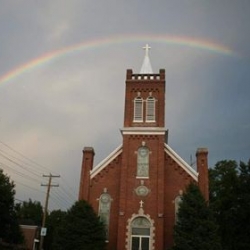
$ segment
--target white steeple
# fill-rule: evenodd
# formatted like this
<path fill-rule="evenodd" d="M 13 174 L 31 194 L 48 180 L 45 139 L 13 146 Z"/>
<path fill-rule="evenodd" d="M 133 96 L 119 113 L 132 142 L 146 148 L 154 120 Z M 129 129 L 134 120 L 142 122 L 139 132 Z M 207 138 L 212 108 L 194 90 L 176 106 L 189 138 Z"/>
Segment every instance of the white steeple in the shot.
<path fill-rule="evenodd" d="M 145 55 L 144 59 L 140 72 L 140 74 L 152 74 L 153 72 L 150 61 L 149 57 L 148 53 L 149 55 L 149 49 L 151 49 L 151 48 L 147 43 L 145 47 L 142 48 L 145 50 Z"/>

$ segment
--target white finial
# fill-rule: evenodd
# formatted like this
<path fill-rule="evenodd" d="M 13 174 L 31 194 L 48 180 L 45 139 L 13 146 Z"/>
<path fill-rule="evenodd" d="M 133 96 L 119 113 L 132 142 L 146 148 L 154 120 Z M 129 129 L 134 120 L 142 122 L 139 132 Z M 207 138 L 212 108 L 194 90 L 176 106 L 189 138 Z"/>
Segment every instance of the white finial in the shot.
<path fill-rule="evenodd" d="M 143 48 L 145 51 L 145 56 L 148 56 L 149 54 L 149 49 L 151 49 L 151 48 L 147 43 Z"/>

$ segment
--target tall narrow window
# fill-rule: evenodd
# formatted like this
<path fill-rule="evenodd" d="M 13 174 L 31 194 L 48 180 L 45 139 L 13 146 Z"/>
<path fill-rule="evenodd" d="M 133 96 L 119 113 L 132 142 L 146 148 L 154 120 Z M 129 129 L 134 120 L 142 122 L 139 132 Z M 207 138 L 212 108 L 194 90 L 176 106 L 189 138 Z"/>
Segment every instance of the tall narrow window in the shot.
<path fill-rule="evenodd" d="M 140 249 L 145 250 L 149 250 L 150 248 L 150 223 L 147 218 L 142 217 L 138 217 L 132 221 L 131 230 L 131 250 L 136 250 Z"/>
<path fill-rule="evenodd" d="M 175 202 L 175 222 L 179 221 L 178 220 L 178 213 L 180 205 L 182 201 L 182 197 L 181 194 L 182 196 L 182 191 L 180 191 L 180 195 L 178 195 L 175 199 L 174 204 Z"/>
<path fill-rule="evenodd" d="M 108 239 L 109 229 L 109 220 L 110 216 L 111 200 L 112 200 L 110 195 L 107 193 L 107 189 L 105 187 L 104 192 L 100 197 L 99 200 L 99 212 L 98 214 L 105 227 L 106 235 L 106 239 Z"/>
<path fill-rule="evenodd" d="M 150 97 L 147 98 L 146 103 L 146 122 L 154 122 L 155 120 L 155 98 L 154 98 L 150 96 Z"/>
<path fill-rule="evenodd" d="M 136 97 L 134 100 L 134 122 L 143 122 L 143 99 L 140 97 Z"/>
<path fill-rule="evenodd" d="M 149 150 L 146 146 L 142 146 L 138 149 L 137 156 L 137 177 L 148 178 L 149 176 Z"/>

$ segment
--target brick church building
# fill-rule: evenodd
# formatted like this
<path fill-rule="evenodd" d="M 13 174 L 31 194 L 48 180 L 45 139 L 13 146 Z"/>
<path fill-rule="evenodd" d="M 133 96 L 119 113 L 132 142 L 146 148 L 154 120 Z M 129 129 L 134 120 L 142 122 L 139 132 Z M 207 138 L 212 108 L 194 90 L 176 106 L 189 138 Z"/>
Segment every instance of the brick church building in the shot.
<path fill-rule="evenodd" d="M 121 130 L 122 138 L 122 144 L 118 147 L 99 164 L 94 167 L 94 149 L 90 147 L 84 147 L 79 192 L 79 200 L 83 199 L 89 202 L 105 224 L 108 250 L 167 250 L 173 245 L 173 230 L 181 195 L 187 185 L 191 182 L 196 182 L 205 198 L 208 199 L 208 169 L 207 156 L 208 152 L 206 148 L 198 148 L 196 152 L 197 171 L 188 164 L 168 145 L 167 134 L 165 127 L 165 70 L 160 68 L 159 73 L 153 73 L 148 54 L 149 45 L 145 46 L 146 53 L 140 73 L 134 73 L 131 69 L 127 69 L 126 82 L 124 120 L 124 125 Z"/>

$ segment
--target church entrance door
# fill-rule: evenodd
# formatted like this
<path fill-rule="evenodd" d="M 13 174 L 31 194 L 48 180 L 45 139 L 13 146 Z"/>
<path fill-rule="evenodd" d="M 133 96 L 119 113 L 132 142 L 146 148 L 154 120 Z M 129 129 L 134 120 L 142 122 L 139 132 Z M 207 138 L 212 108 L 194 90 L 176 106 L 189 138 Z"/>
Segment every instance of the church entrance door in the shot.
<path fill-rule="evenodd" d="M 149 250 L 149 237 L 145 237 L 141 236 L 137 237 L 133 236 L 132 239 L 132 250 Z"/>
<path fill-rule="evenodd" d="M 142 217 L 137 217 L 132 223 L 132 228 L 131 241 L 131 250 L 150 250 L 150 223 L 146 218 Z"/>

